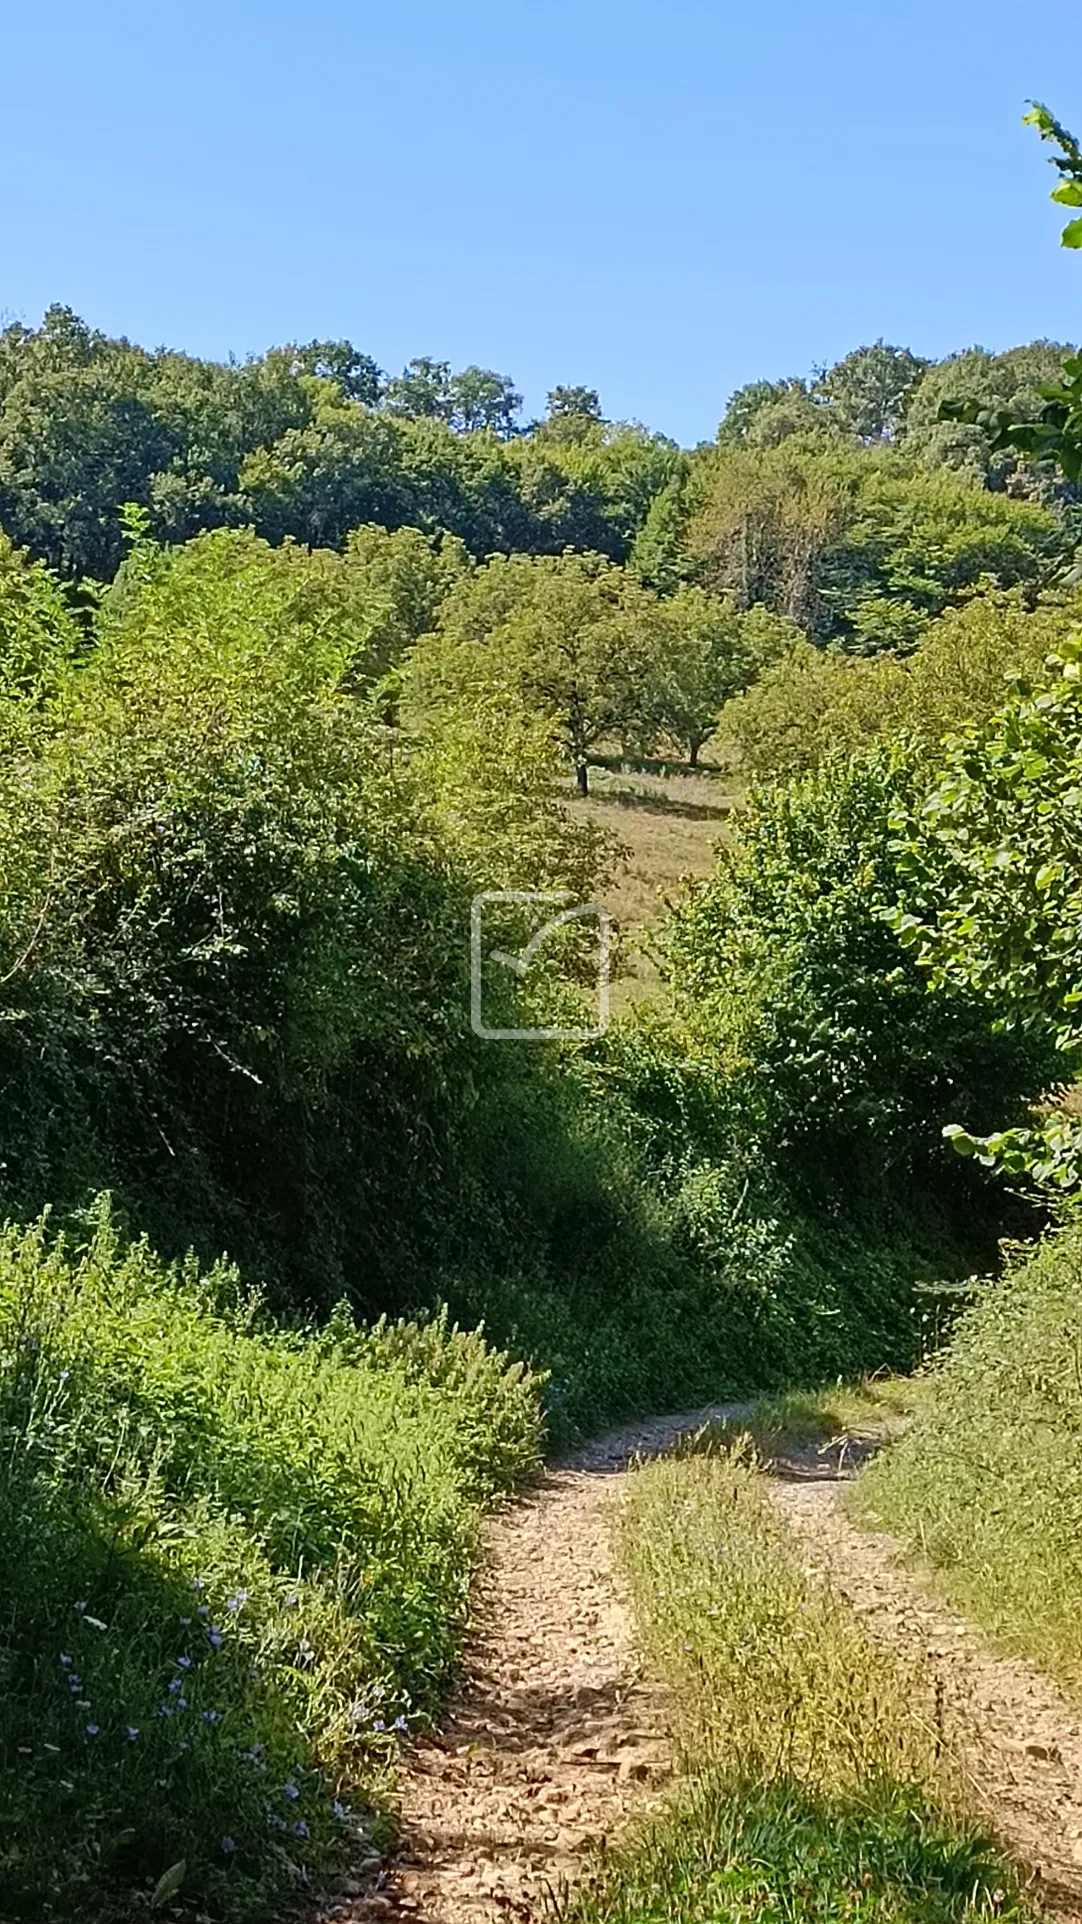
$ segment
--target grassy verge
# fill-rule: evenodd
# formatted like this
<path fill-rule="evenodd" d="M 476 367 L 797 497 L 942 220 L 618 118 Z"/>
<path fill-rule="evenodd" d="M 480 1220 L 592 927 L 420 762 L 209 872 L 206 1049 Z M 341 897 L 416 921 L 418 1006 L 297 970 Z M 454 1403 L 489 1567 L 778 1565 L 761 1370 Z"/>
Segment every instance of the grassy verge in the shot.
<path fill-rule="evenodd" d="M 599 1871 L 566 1912 L 573 1924 L 744 1924 L 744 1920 L 933 1921 L 1028 1914 L 1010 1867 L 965 1816 L 940 1742 L 935 1703 L 925 1683 L 869 1644 L 849 1611 L 805 1568 L 746 1455 L 735 1453 L 664 1460 L 640 1474 L 624 1516 L 620 1540 L 643 1643 L 672 1692 L 684 1781 L 636 1839 Z"/>
<path fill-rule="evenodd" d="M 517 1365 L 443 1326 L 381 1326 L 365 1333 L 340 1314 L 317 1335 L 274 1329 L 228 1270 L 165 1269 L 144 1244 L 125 1249 L 100 1209 L 81 1251 L 50 1239 L 44 1226 L 0 1233 L 0 1562 L 5 1574 L 0 1633 L 0 1914 L 6 1919 L 113 1919 L 166 1902 L 237 1923 L 279 1911 L 288 1895 L 314 1888 L 382 1827 L 398 1729 L 434 1709 L 457 1653 L 478 1512 L 488 1496 L 538 1460 L 540 1425 L 536 1383 Z"/>
<path fill-rule="evenodd" d="M 916 1419 L 903 1437 L 869 1465 L 853 1493 L 858 1509 L 900 1535 L 937 1573 L 950 1599 L 992 1632 L 1007 1648 L 1034 1658 L 1076 1694 L 1082 1695 L 1082 1226 L 1077 1222 L 1049 1239 L 1000 1282 L 987 1285 L 960 1323 L 929 1383 Z"/>
<path fill-rule="evenodd" d="M 827 1457 L 839 1466 L 901 1431 L 919 1405 L 924 1380 L 918 1377 L 886 1375 L 814 1388 L 790 1390 L 758 1398 L 743 1418 L 712 1426 L 706 1440 L 712 1447 L 734 1446 L 742 1436 L 750 1438 L 759 1457 L 768 1465 L 783 1464 L 796 1458 Z"/>

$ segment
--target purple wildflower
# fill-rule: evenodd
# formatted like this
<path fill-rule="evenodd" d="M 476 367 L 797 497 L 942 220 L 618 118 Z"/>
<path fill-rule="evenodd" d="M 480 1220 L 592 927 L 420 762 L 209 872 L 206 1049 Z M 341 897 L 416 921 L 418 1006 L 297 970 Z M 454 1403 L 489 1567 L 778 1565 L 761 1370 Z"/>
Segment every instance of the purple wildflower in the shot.
<path fill-rule="evenodd" d="M 208 1640 L 211 1646 L 214 1650 L 218 1650 L 221 1646 L 224 1640 L 223 1632 L 217 1627 L 212 1625 L 208 1630 Z"/>
<path fill-rule="evenodd" d="M 192 1663 L 192 1659 L 187 1655 L 183 1655 L 175 1659 L 175 1667 L 182 1671 L 188 1671 L 191 1667 Z"/>
<path fill-rule="evenodd" d="M 210 1708 L 202 1710 L 202 1717 L 203 1721 L 208 1724 L 214 1724 L 220 1720 L 220 1712 L 215 1709 Z"/>
<path fill-rule="evenodd" d="M 246 1589 L 240 1589 L 227 1599 L 226 1607 L 235 1614 L 248 1599 L 250 1594 Z"/>
<path fill-rule="evenodd" d="M 137 1727 L 128 1726 L 126 1729 L 126 1740 L 130 1743 L 136 1742 L 139 1736 L 139 1731 Z"/>
<path fill-rule="evenodd" d="M 293 1833 L 301 1838 L 309 1836 L 309 1828 L 304 1819 L 299 1819 L 293 1823 Z"/>
<path fill-rule="evenodd" d="M 61 1667 L 66 1670 L 70 1670 L 73 1662 L 73 1658 L 69 1654 L 61 1653 L 58 1660 Z"/>
<path fill-rule="evenodd" d="M 294 1782 L 288 1782 L 282 1786 L 284 1796 L 290 1801 L 297 1801 L 301 1795 L 299 1789 Z"/>
<path fill-rule="evenodd" d="M 86 1733 L 88 1737 L 94 1738 L 100 1733 L 100 1727 L 95 1723 L 91 1722 L 86 1725 Z"/>
<path fill-rule="evenodd" d="M 231 1836 L 226 1835 L 222 1839 L 221 1844 L 221 1848 L 224 1854 L 231 1855 L 235 1853 L 236 1849 L 236 1844 L 234 1840 Z"/>

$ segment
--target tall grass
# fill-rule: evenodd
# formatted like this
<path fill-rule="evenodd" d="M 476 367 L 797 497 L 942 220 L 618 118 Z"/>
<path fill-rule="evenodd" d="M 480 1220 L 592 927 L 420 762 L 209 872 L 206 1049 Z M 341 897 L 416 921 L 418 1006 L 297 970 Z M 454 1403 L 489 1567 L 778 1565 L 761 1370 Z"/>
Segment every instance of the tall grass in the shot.
<path fill-rule="evenodd" d="M 805 1564 L 761 1486 L 749 1456 L 740 1452 L 669 1459 L 640 1473 L 623 1517 L 619 1544 L 645 1649 L 671 1690 L 683 1780 L 668 1803 L 567 1908 L 575 1924 L 741 1924 L 750 1919 L 945 1923 L 990 1914 L 1018 1918 L 1026 1911 L 1007 1864 L 965 1818 L 942 1749 L 935 1702 L 926 1682 L 868 1643 L 850 1611 Z"/>
<path fill-rule="evenodd" d="M 1000 1282 L 985 1285 L 932 1373 L 911 1428 L 867 1468 L 854 1494 L 858 1507 L 900 1535 L 937 1570 L 949 1595 L 1013 1650 L 1030 1655 L 1082 1696 L 1082 1224 L 1077 1222 L 1053 1235 Z"/>
<path fill-rule="evenodd" d="M 99 1205 L 80 1250 L 50 1237 L 46 1223 L 0 1233 L 0 1563 L 5 1571 L 0 1637 L 0 1913 L 6 1918 L 112 1918 L 160 1885 L 219 1919 L 256 1919 L 288 1892 L 319 1882 L 380 1827 L 397 1733 L 432 1711 L 455 1660 L 478 1512 L 485 1497 L 537 1461 L 540 1431 L 537 1385 L 522 1368 L 445 1326 L 356 1329 L 343 1313 L 317 1334 L 273 1329 L 229 1269 L 164 1268 L 144 1243 L 125 1248 Z"/>

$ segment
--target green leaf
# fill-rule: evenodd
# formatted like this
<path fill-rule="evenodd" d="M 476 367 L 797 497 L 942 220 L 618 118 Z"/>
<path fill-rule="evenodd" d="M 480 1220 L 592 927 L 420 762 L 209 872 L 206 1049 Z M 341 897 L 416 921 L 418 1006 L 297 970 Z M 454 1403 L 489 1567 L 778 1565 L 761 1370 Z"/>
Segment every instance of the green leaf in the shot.
<path fill-rule="evenodd" d="M 178 1893 L 186 1875 L 186 1860 L 181 1859 L 165 1871 L 154 1890 L 151 1900 L 151 1909 L 158 1909 Z"/>
<path fill-rule="evenodd" d="M 1082 181 L 1076 180 L 1070 180 L 1062 183 L 1052 190 L 1050 197 L 1054 202 L 1071 207 L 1082 207 Z"/>
<path fill-rule="evenodd" d="M 1082 218 L 1071 222 L 1064 228 L 1061 240 L 1062 246 L 1073 249 L 1082 249 Z"/>

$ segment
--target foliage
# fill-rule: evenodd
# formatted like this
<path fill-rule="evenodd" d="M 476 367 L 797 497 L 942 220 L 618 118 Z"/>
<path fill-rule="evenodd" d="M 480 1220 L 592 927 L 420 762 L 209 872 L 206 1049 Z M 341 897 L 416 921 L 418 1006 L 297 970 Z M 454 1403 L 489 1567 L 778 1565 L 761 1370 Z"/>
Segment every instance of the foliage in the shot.
<path fill-rule="evenodd" d="M 1079 1346 L 1082 1341 L 1082 1232 L 1074 1220 L 1030 1253 L 1020 1252 L 1004 1280 L 982 1285 L 925 1386 L 913 1425 L 865 1470 L 856 1493 L 861 1511 L 874 1516 L 932 1564 L 950 1598 L 1015 1651 L 1030 1656 L 1065 1682 L 1076 1696 L 1082 1689 L 1082 1553 L 1082 1476 L 1078 1452 Z"/>
<path fill-rule="evenodd" d="M 982 727 L 972 728 L 950 745 L 941 778 L 920 805 L 899 809 L 895 824 L 899 885 L 889 920 L 939 993 L 965 991 L 983 997 L 1003 1030 L 1043 1042 L 1049 1051 L 1048 1082 L 1068 1082 L 1082 1056 L 1082 1031 L 1077 1012 L 1082 996 L 1082 931 L 1077 881 L 1082 743 L 1082 636 L 1062 640 L 1058 657 L 1049 658 L 1054 679 L 1034 685 L 1020 681 L 1016 695 Z M 982 1153 L 1016 1172 L 1028 1169 L 1039 1179 L 1072 1188 L 1078 1179 L 1078 1131 L 1055 1120 L 1047 1130 L 1012 1131 L 1009 1118 L 1000 1115 L 995 1135 L 988 1138 L 989 1122 L 963 1116 L 956 1119 L 955 1144 L 965 1154 Z"/>
<path fill-rule="evenodd" d="M 225 366 L 166 350 L 151 352 L 91 329 L 68 309 L 54 305 L 36 330 L 16 323 L 0 332 L 0 526 L 66 575 L 110 578 L 122 558 L 121 508 L 130 501 L 146 509 L 160 538 L 180 542 L 207 528 L 253 524 L 267 538 L 337 546 L 361 523 L 453 533 L 478 555 L 515 550 L 559 553 L 568 543 L 623 559 L 657 489 L 669 478 L 677 454 L 671 443 L 639 429 L 601 421 L 599 408 L 582 415 L 560 410 L 536 437 L 514 430 L 519 399 L 506 377 L 473 366 L 453 375 L 447 364 L 422 358 L 391 382 L 349 342 L 315 342 L 272 349 L 260 358 Z"/>
<path fill-rule="evenodd" d="M 1005 587 L 1035 581 L 1063 544 L 1053 516 L 1037 506 L 994 495 L 945 472 L 924 473 L 890 451 L 827 450 L 794 442 L 763 452 L 739 449 L 715 454 L 703 506 L 688 526 L 687 545 L 700 557 L 702 582 L 714 592 L 732 594 L 740 607 L 758 601 L 798 622 L 814 641 L 836 640 L 858 654 L 914 645 L 926 623 L 985 581 Z"/>
<path fill-rule="evenodd" d="M 1026 1914 L 1006 1864 L 959 1807 L 940 1752 L 930 1679 L 909 1673 L 866 1638 L 849 1609 L 812 1573 L 739 1450 L 731 1454 L 675 1457 L 639 1473 L 621 1520 L 619 1543 L 642 1638 L 675 1702 L 684 1781 L 630 1843 L 600 1865 L 592 1883 L 563 1913 L 580 1924 L 741 1924 L 751 1916 L 783 1916 L 800 1924 L 837 1924 L 858 1914 L 879 1924 L 972 1918 L 994 1909 L 1016 1919 Z"/>
<path fill-rule="evenodd" d="M 969 472 L 993 489 L 1053 498 L 1063 493 L 1051 469 L 1025 470 L 1010 447 L 999 442 L 994 424 L 1001 413 L 1016 421 L 1036 417 L 1040 411 L 1042 388 L 1062 378 L 1062 365 L 1070 349 L 1052 341 L 1039 341 L 995 355 L 977 347 L 950 356 L 927 370 L 911 398 L 902 446 L 905 452 L 931 467 L 944 466 Z"/>
<path fill-rule="evenodd" d="M 835 749 L 853 750 L 902 733 L 933 759 L 946 735 L 989 716 L 1003 703 L 1011 678 L 1021 673 L 1042 676 L 1045 660 L 1077 623 L 1077 597 L 1046 595 L 1031 609 L 1016 591 L 979 593 L 929 624 L 916 648 L 903 658 L 889 652 L 868 659 L 797 642 L 724 708 L 719 725 L 720 738 L 735 743 L 745 772 L 756 782 L 783 780 L 808 773 Z"/>
<path fill-rule="evenodd" d="M 44 1223 L 0 1234 L 0 1542 L 8 1600 L 0 1642 L 4 1842 L 0 1850 L 0 1904 L 6 1917 L 130 1916 L 130 1893 L 146 1894 L 179 1863 L 182 1900 L 223 1919 L 254 1919 L 355 1852 L 384 1806 L 396 1721 L 430 1712 L 448 1675 L 465 1612 L 467 1574 L 481 1501 L 537 1461 L 537 1381 L 447 1325 L 359 1332 L 341 1310 L 321 1334 L 276 1332 L 230 1270 L 165 1269 L 143 1243 L 125 1248 L 100 1203 L 78 1249 L 51 1238 Z"/>
<path fill-rule="evenodd" d="M 732 395 L 717 435 L 719 446 L 772 447 L 795 434 L 841 438 L 866 445 L 894 441 L 904 426 L 910 396 L 929 363 L 907 349 L 889 345 L 881 339 L 871 345 L 857 348 L 828 370 L 819 370 L 810 381 L 799 377 L 749 383 Z"/>
<path fill-rule="evenodd" d="M 1034 103 L 1031 111 L 1025 118 L 1026 124 L 1035 126 L 1042 140 L 1052 143 L 1060 152 L 1051 157 L 1051 163 L 1057 170 L 1062 178 L 1050 196 L 1057 204 L 1076 209 L 1082 206 L 1082 148 L 1072 134 L 1040 103 Z M 1082 248 L 1082 216 L 1071 220 L 1062 232 L 1062 245 L 1073 249 Z"/>
<path fill-rule="evenodd" d="M 901 888 L 891 820 L 920 793 L 919 766 L 900 748 L 883 747 L 858 757 L 826 756 L 816 773 L 789 788 L 752 794 L 731 847 L 721 850 L 715 878 L 692 887 L 658 937 L 678 1006 L 700 1045 L 723 1064 L 759 1142 L 813 1194 L 843 1193 L 850 1211 L 928 1184 L 941 1194 L 951 1184 L 937 1130 L 968 1112 L 994 1122 L 1039 1093 L 1049 1072 L 1050 1050 L 1035 1039 L 993 1033 L 993 1012 L 976 989 L 958 982 L 937 1001 L 927 997 L 925 975 L 885 925 L 880 905 L 896 899 Z"/>
<path fill-rule="evenodd" d="M 410 676 L 420 709 L 469 710 L 494 695 L 514 714 L 539 717 L 548 723 L 586 793 L 588 757 L 601 740 L 633 731 L 640 717 L 646 718 L 662 644 L 661 618 L 656 598 L 633 578 L 598 556 L 568 554 L 556 559 L 516 556 L 494 560 L 465 580 L 445 605 L 440 632 L 426 640 L 412 658 Z"/>

